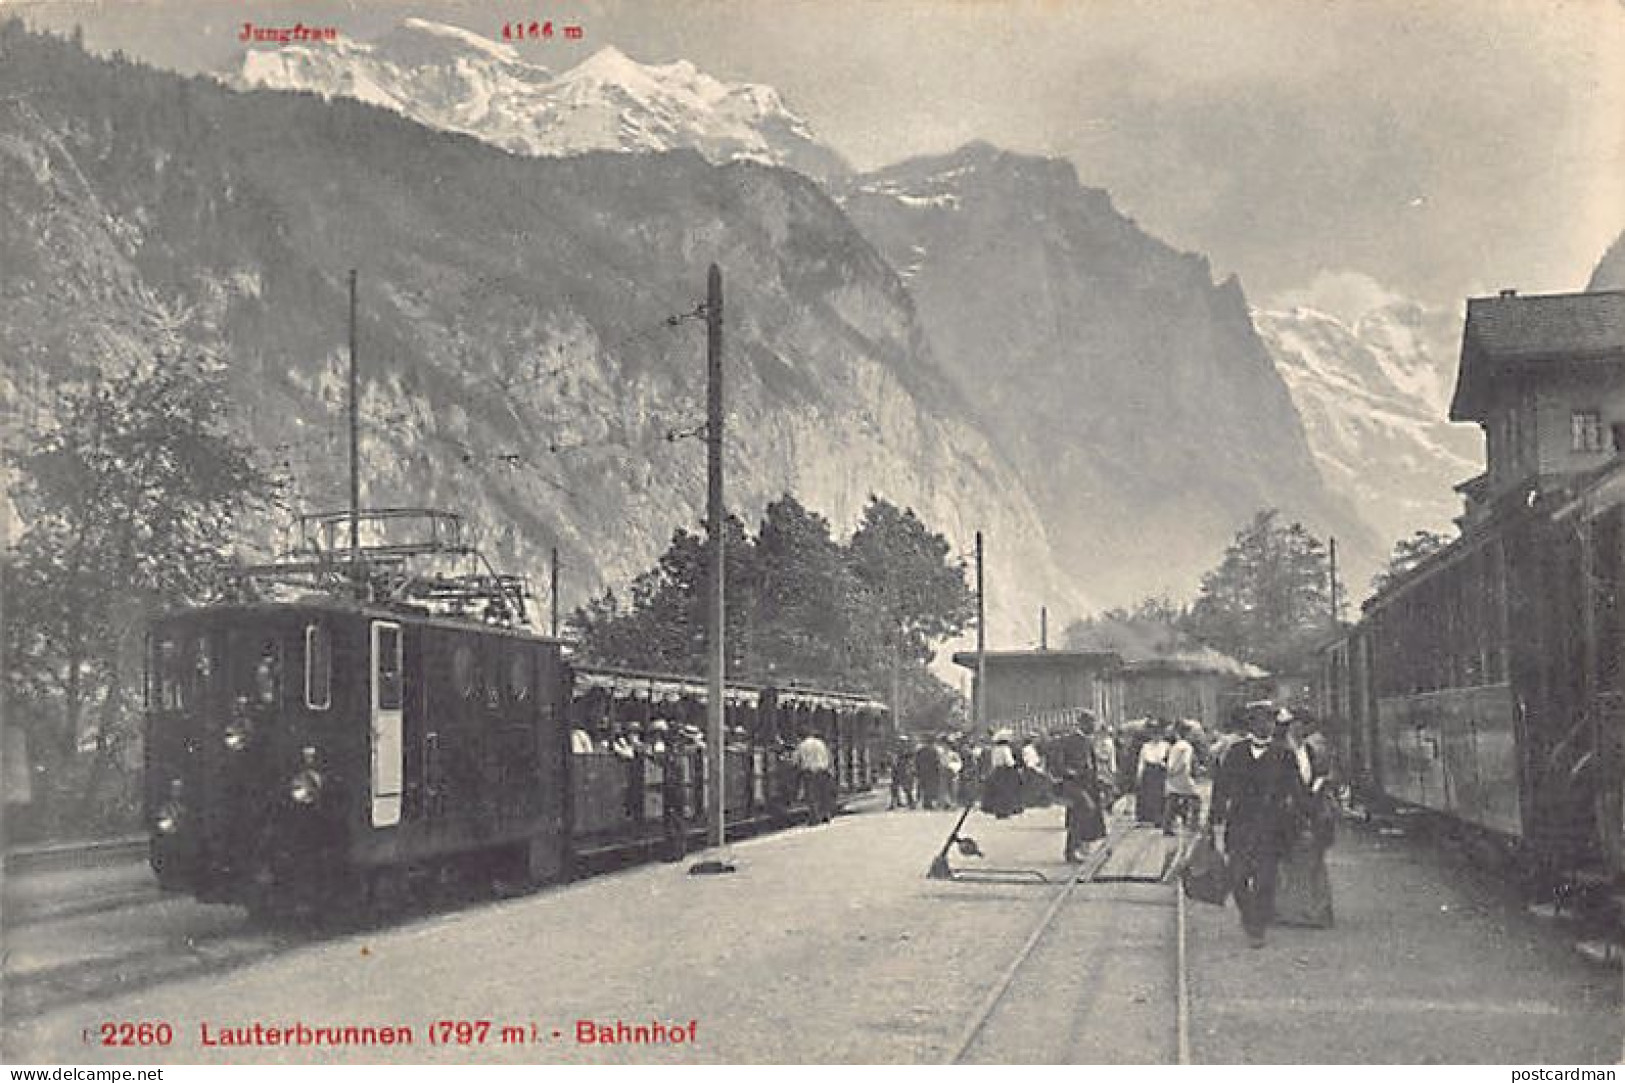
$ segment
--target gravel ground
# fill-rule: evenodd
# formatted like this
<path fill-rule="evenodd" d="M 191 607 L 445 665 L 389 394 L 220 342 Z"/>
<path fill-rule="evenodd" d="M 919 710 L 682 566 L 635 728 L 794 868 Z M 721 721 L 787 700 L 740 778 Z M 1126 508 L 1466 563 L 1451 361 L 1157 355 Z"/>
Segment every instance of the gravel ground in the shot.
<path fill-rule="evenodd" d="M 942 1062 L 952 1055 L 971 1020 L 1072 871 L 1060 862 L 1060 810 L 1046 809 L 1001 822 L 974 815 L 968 827 L 988 857 L 953 859 L 958 868 L 1042 872 L 1045 883 L 1002 874 L 980 882 L 927 880 L 924 875 L 956 812 L 872 812 L 748 841 L 734 848 L 737 874 L 695 878 L 683 866 L 648 865 L 511 901 L 444 913 L 386 929 L 300 942 L 243 932 L 232 910 L 205 907 L 221 924 L 219 967 L 148 975 L 143 988 L 69 999 L 18 1012 L 12 969 L 46 964 L 50 952 L 142 949 L 161 961 L 190 959 L 208 947 L 119 927 L 120 912 L 94 913 L 7 930 L 8 974 L 4 1059 L 16 1063 L 127 1059 L 131 1061 L 621 1063 Z M 1333 930 L 1276 930 L 1266 950 L 1247 950 L 1233 910 L 1190 905 L 1192 1052 L 1198 1063 L 1611 1062 L 1620 1056 L 1620 975 L 1581 960 L 1558 930 L 1524 914 L 1417 842 L 1347 833 L 1330 855 L 1339 924 Z M 1174 896 L 1166 884 L 1084 882 L 1075 888 L 963 1058 L 973 1063 L 1167 1063 L 1175 1054 Z M 408 1026 L 412 1046 L 211 1048 L 199 1028 L 309 1026 Z M 1160 870 L 1166 846 L 1157 833 L 1121 825 L 1103 875 L 1135 879 Z M 694 1040 L 671 1044 L 578 1042 L 580 1023 L 694 1025 Z M 168 1021 L 176 1038 L 166 1049 L 107 1049 L 93 1043 L 101 1022 Z M 491 1021 L 483 1042 L 429 1045 L 434 1022 Z M 130 908 L 129 914 L 160 914 L 169 902 Z"/>
<path fill-rule="evenodd" d="M 1344 832 L 1328 855 L 1337 924 L 1328 930 L 1273 928 L 1266 949 L 1248 950 L 1232 903 L 1223 910 L 1200 904 L 1189 905 L 1193 1059 L 1211 1063 L 1447 1063 L 1560 1064 L 1615 1063 L 1621 1058 L 1621 974 L 1578 958 L 1564 932 L 1524 913 L 1488 878 L 1471 875 L 1424 843 L 1352 829 Z"/>
<path fill-rule="evenodd" d="M 929 881 L 923 873 L 957 813 L 895 812 L 844 817 L 825 827 L 795 829 L 738 845 L 736 875 L 686 876 L 685 866 L 648 865 L 525 898 L 433 917 L 392 929 L 301 946 L 249 966 L 7 1022 L 7 1058 L 24 1062 L 122 1055 L 84 1042 L 102 1021 L 167 1020 L 177 1035 L 164 1060 L 330 1061 L 682 1062 L 931 1061 L 946 1057 L 969 1016 L 1032 929 L 1068 869 L 1059 862 L 1060 812 L 1051 808 L 999 823 L 975 817 L 970 828 L 989 855 L 983 865 L 1037 868 L 1056 882 L 1035 885 Z M 263 1048 L 228 1050 L 201 1045 L 199 1027 L 310 1025 L 407 1025 L 417 1041 L 409 1048 Z M 583 1045 L 574 1040 L 578 1021 L 697 1024 L 697 1043 L 676 1045 Z M 435 1020 L 491 1020 L 498 1028 L 482 1046 L 428 1046 L 428 1031 Z M 527 1040 L 503 1045 L 493 1037 L 505 1024 L 523 1031 Z"/>

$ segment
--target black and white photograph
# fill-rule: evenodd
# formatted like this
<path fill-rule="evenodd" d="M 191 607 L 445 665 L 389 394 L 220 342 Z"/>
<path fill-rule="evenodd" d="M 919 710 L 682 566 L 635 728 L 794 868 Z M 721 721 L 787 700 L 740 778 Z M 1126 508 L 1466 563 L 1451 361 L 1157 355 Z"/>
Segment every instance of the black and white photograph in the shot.
<path fill-rule="evenodd" d="M 1591 0 L 0 0 L 0 1061 L 13 1066 L 988 1065 L 1491 1065 L 1534 1079 L 1613 1079 L 1625 1040 L 1625 2 Z"/>

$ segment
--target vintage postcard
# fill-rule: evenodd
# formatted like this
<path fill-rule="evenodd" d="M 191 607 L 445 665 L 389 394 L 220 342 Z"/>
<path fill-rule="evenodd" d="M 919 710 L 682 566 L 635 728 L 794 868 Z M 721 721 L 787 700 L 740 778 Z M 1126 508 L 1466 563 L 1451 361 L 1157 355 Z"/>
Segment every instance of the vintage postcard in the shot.
<path fill-rule="evenodd" d="M 1625 900 L 1625 242 L 1625 8 L 1612 0 L 1047 0 L 8 0 L 0 5 L 0 442 L 4 442 L 2 1059 L 10 1065 L 1005 1064 L 1491 1064 L 1529 1073 L 1619 1060 Z"/>

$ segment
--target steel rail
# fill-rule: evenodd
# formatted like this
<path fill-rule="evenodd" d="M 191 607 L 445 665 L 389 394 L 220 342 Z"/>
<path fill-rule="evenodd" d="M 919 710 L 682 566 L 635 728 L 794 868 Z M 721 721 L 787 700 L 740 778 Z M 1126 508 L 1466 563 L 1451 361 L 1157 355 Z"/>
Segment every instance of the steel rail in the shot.
<path fill-rule="evenodd" d="M 958 1064 L 981 1035 L 987 1023 L 1013 983 L 1015 978 L 1078 884 L 1092 879 L 1109 858 L 1119 833 L 1086 862 L 1079 867 L 1065 885 L 1056 892 L 1045 912 L 1013 959 L 980 1003 L 960 1035 L 946 1064 Z M 1176 897 L 1175 908 L 1176 933 L 1175 956 L 1175 1058 L 1178 1065 L 1191 1064 L 1189 1034 L 1190 1024 L 1186 903 L 1182 887 L 1176 880 L 1172 884 Z"/>
<path fill-rule="evenodd" d="M 4 870 L 10 874 L 41 868 L 60 867 L 85 867 L 108 863 L 146 855 L 149 840 L 144 836 L 126 837 L 24 848 L 8 851 L 4 856 Z"/>

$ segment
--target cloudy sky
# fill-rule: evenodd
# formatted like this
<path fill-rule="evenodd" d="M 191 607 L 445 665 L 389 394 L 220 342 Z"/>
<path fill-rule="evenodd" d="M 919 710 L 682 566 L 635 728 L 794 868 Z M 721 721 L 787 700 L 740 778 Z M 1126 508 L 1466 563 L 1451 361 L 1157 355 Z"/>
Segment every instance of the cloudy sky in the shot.
<path fill-rule="evenodd" d="M 1318 278 L 1346 298 L 1358 281 L 1459 310 L 1463 296 L 1514 286 L 1526 292 L 1577 289 L 1625 221 L 1625 3 L 1620 0 L 750 0 L 506 0 L 502 3 L 427 0 L 235 2 L 204 0 L 8 1 L 40 26 L 83 26 L 88 44 L 190 72 L 230 64 L 240 23 L 334 25 L 347 37 L 370 38 L 408 14 L 438 19 L 496 37 L 509 18 L 580 24 L 584 41 L 525 44 L 532 60 L 560 69 L 609 43 L 646 62 L 687 58 L 719 77 L 773 84 L 827 141 L 861 169 L 982 139 L 1008 148 L 1070 158 L 1084 183 L 1107 188 L 1124 211 L 1178 247 L 1207 252 L 1219 272 L 1237 271 L 1256 304 L 1303 296 Z"/>

